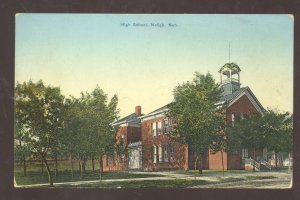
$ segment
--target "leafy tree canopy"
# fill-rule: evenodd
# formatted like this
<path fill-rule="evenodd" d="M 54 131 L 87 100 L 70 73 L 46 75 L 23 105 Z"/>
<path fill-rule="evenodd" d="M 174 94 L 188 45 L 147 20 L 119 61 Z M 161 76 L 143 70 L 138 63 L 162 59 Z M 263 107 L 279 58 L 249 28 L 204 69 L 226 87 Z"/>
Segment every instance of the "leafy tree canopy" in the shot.
<path fill-rule="evenodd" d="M 182 143 L 186 144 L 198 155 L 204 154 L 213 144 L 220 134 L 224 128 L 223 109 L 218 108 L 215 104 L 219 101 L 222 92 L 219 86 L 215 81 L 210 73 L 204 75 L 196 72 L 192 82 L 187 82 L 177 86 L 173 91 L 174 97 L 174 102 L 170 104 L 168 114 L 176 123 L 175 131 L 171 133 L 172 137 L 178 140 Z"/>

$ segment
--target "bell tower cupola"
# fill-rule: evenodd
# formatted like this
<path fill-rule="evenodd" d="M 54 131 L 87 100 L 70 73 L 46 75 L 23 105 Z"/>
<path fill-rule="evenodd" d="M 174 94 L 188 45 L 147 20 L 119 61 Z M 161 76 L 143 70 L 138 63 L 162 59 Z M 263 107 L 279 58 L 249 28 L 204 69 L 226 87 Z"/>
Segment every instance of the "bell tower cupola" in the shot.
<path fill-rule="evenodd" d="M 241 86 L 240 79 L 240 73 L 241 71 L 238 65 L 234 63 L 227 63 L 219 70 L 220 76 L 221 86 L 223 90 L 223 95 L 226 95 L 234 93 L 236 90 L 240 89 L 240 84 Z"/>

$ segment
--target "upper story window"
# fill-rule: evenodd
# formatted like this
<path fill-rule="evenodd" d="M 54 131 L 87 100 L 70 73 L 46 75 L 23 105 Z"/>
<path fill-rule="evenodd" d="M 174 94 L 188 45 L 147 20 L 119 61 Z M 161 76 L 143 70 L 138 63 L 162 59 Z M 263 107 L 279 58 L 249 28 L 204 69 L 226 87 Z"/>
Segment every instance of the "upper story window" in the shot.
<path fill-rule="evenodd" d="M 152 132 L 153 136 L 157 136 L 157 126 L 156 122 L 153 122 L 152 125 Z"/>
<path fill-rule="evenodd" d="M 153 136 L 161 135 L 162 133 L 162 121 L 155 121 L 157 122 L 153 122 L 152 125 L 152 132 Z"/>
<path fill-rule="evenodd" d="M 152 132 L 153 136 L 161 135 L 162 134 L 166 134 L 173 130 L 173 123 L 171 118 L 165 118 L 164 120 L 160 121 L 153 122 L 151 125 Z"/>
<path fill-rule="evenodd" d="M 172 125 L 172 121 L 171 118 L 168 117 L 164 119 L 164 126 L 167 126 Z"/>
<path fill-rule="evenodd" d="M 232 126 L 234 126 L 235 118 L 235 113 L 233 113 L 232 112 L 231 117 Z"/>
<path fill-rule="evenodd" d="M 123 146 L 124 146 L 124 134 L 122 133 L 120 137 L 120 145 Z"/>
<path fill-rule="evenodd" d="M 163 133 L 169 134 L 168 133 L 172 131 L 173 131 L 173 123 L 172 119 L 167 117 L 167 118 L 164 119 L 163 123 L 164 127 L 163 128 Z"/>
<path fill-rule="evenodd" d="M 162 123 L 163 122 L 159 121 L 155 123 L 157 123 L 157 131 L 158 135 L 161 135 L 162 133 Z"/>

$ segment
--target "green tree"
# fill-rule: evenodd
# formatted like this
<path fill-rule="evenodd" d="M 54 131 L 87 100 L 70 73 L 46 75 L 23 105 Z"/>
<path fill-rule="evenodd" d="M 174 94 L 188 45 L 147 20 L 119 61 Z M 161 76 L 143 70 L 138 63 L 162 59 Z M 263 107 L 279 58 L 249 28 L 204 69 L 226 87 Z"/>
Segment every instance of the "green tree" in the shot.
<path fill-rule="evenodd" d="M 117 107 L 118 103 L 118 98 L 115 94 L 108 103 L 107 96 L 102 89 L 97 86 L 92 92 L 89 98 L 87 105 L 89 109 L 90 122 L 92 123 L 90 127 L 91 127 L 90 134 L 91 132 L 90 143 L 93 150 L 90 152 L 92 160 L 97 154 L 99 157 L 99 169 L 100 179 L 103 175 L 103 165 L 102 161 L 104 155 L 114 155 L 116 148 L 116 139 L 115 135 L 116 129 L 109 124 L 114 121 L 118 118 L 119 111 Z"/>
<path fill-rule="evenodd" d="M 275 155 L 275 163 L 277 169 L 278 153 L 281 152 L 285 152 L 290 153 L 292 150 L 293 138 L 292 134 L 293 130 L 293 117 L 287 112 L 280 113 L 275 111 L 269 110 L 264 113 L 263 119 L 263 123 L 264 135 L 265 133 L 267 139 L 266 146 L 269 151 L 274 151 Z"/>
<path fill-rule="evenodd" d="M 74 177 L 74 159 L 80 157 L 79 155 L 82 149 L 80 132 L 82 125 L 82 118 L 81 111 L 82 111 L 79 100 L 73 97 L 70 98 L 72 99 L 66 99 L 65 103 L 65 107 L 64 111 L 65 115 L 64 126 L 64 145 L 67 156 L 69 156 L 71 164 L 71 172 L 72 180 Z"/>
<path fill-rule="evenodd" d="M 225 168 L 224 165 L 224 152 L 228 151 L 227 150 L 227 144 L 226 127 L 227 123 L 226 122 L 226 113 L 227 103 L 225 103 L 218 108 L 218 112 L 216 113 L 221 117 L 217 119 L 220 120 L 224 120 L 222 121 L 217 121 L 218 123 L 214 125 L 219 126 L 220 126 L 222 131 L 216 133 L 212 135 L 213 139 L 213 142 L 210 148 L 211 153 L 215 154 L 219 152 L 221 153 L 221 157 L 222 171 L 223 177 L 224 175 Z"/>
<path fill-rule="evenodd" d="M 237 120 L 234 122 L 234 126 L 229 126 L 227 130 L 226 134 L 228 138 L 228 150 L 232 152 L 240 151 L 244 148 L 247 148 L 253 150 L 253 160 L 256 161 L 256 151 L 265 147 L 267 142 L 267 139 L 265 134 L 264 133 L 262 116 L 259 114 L 253 114 L 244 119 Z M 255 162 L 253 162 L 253 171 L 255 171 Z"/>
<path fill-rule="evenodd" d="M 79 99 L 68 100 L 66 105 L 67 107 L 66 128 L 67 138 L 66 145 L 70 153 L 71 157 L 76 157 L 79 161 L 81 178 L 84 174 L 85 170 L 85 163 L 88 158 L 93 160 L 93 170 L 94 168 L 94 160 L 98 158 L 99 162 L 100 178 L 102 178 L 103 170 L 102 157 L 106 154 L 113 154 L 115 147 L 115 129 L 110 124 L 111 122 L 116 120 L 118 116 L 118 108 L 117 110 L 118 99 L 115 94 L 109 102 L 106 94 L 98 86 L 90 93 L 83 93 Z"/>
<path fill-rule="evenodd" d="M 60 113 L 63 107 L 64 96 L 60 92 L 60 88 L 57 87 L 45 86 L 41 80 L 34 84 L 32 81 L 21 83 L 23 84 L 18 83 L 15 90 L 16 94 L 15 95 L 16 98 L 15 103 L 17 121 L 19 121 L 19 116 L 22 116 L 22 121 L 21 119 L 22 127 L 26 130 L 23 136 L 25 143 L 32 147 L 33 151 L 35 151 L 41 158 L 45 164 L 47 170 L 50 186 L 53 186 L 52 174 L 47 161 L 49 154 L 57 144 L 57 139 L 61 133 L 60 131 L 56 131 L 62 126 L 62 121 Z M 18 127 L 16 131 L 18 132 Z"/>
<path fill-rule="evenodd" d="M 217 137 L 223 129 L 224 125 L 223 115 L 222 114 L 223 110 L 218 108 L 216 104 L 219 100 L 222 92 L 219 86 L 215 81 L 210 73 L 203 75 L 196 72 L 193 81 L 184 83 L 176 87 L 173 92 L 174 98 L 174 102 L 171 103 L 167 115 L 175 121 L 175 130 L 171 133 L 171 137 L 188 146 L 196 155 L 195 167 L 197 162 L 199 162 L 199 173 L 202 173 L 202 156 L 206 154 L 208 150 L 209 150 L 219 137 Z"/>
<path fill-rule="evenodd" d="M 27 174 L 27 170 L 26 161 L 33 153 L 29 144 L 27 143 L 26 142 L 26 138 L 24 138 L 26 130 L 21 121 L 22 119 L 22 114 L 18 112 L 15 114 L 19 117 L 15 117 L 15 125 L 14 142 L 15 140 L 14 148 L 15 160 L 19 161 L 23 166 L 23 175 L 26 176 Z"/>
<path fill-rule="evenodd" d="M 243 148 L 248 148 L 253 150 L 254 154 L 254 160 L 256 160 L 255 150 L 264 148 L 266 147 L 270 152 L 270 150 L 275 152 L 275 157 L 276 169 L 277 167 L 277 157 L 279 152 L 292 152 L 292 141 L 293 119 L 291 115 L 287 112 L 283 113 L 279 113 L 271 110 L 268 110 L 261 115 L 259 114 L 252 115 L 244 119 L 238 120 L 234 123 L 234 126 L 229 128 L 229 131 L 227 131 L 228 141 L 228 149 L 231 151 L 239 151 Z M 253 171 L 255 171 L 255 167 L 253 165 Z"/>

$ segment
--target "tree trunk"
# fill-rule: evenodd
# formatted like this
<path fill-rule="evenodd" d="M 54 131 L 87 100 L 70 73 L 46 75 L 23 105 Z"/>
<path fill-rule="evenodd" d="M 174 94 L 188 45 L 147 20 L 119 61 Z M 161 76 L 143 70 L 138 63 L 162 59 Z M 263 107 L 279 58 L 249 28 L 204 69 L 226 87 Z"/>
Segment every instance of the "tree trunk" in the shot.
<path fill-rule="evenodd" d="M 194 170 L 197 170 L 198 156 L 196 156 L 196 159 L 194 163 Z"/>
<path fill-rule="evenodd" d="M 55 178 L 57 176 L 58 172 L 58 167 L 57 154 L 55 154 Z"/>
<path fill-rule="evenodd" d="M 82 180 L 83 176 L 83 162 L 81 159 L 79 163 L 80 167 L 80 177 Z"/>
<path fill-rule="evenodd" d="M 81 173 L 81 164 L 79 159 L 78 165 L 79 169 L 79 174 L 81 178 L 82 171 Z"/>
<path fill-rule="evenodd" d="M 73 181 L 74 175 L 74 171 L 73 160 L 72 155 L 70 155 L 71 167 L 71 175 Z"/>
<path fill-rule="evenodd" d="M 203 173 L 202 168 L 202 156 L 200 153 L 199 160 L 199 174 L 202 174 Z"/>
<path fill-rule="evenodd" d="M 49 166 L 45 157 L 46 156 L 42 156 L 42 160 L 43 159 L 46 166 L 47 171 L 48 175 L 48 179 L 50 184 L 50 187 L 54 187 L 53 182 L 53 180 L 51 172 Z"/>
<path fill-rule="evenodd" d="M 86 160 L 84 157 L 82 164 L 82 172 L 84 176 L 86 173 Z"/>
<path fill-rule="evenodd" d="M 253 172 L 255 172 L 255 168 L 256 156 L 256 152 L 254 151 L 256 151 L 254 147 L 253 156 L 254 156 L 253 161 Z"/>
<path fill-rule="evenodd" d="M 102 157 L 104 156 L 100 155 L 99 160 L 99 177 L 101 181 L 103 177 L 103 161 Z"/>
<path fill-rule="evenodd" d="M 44 160 L 42 158 L 41 163 L 41 172 L 43 176 L 44 174 Z"/>
<path fill-rule="evenodd" d="M 221 154 L 222 168 L 222 173 L 224 177 L 224 164 L 223 153 L 223 149 L 221 149 Z"/>
<path fill-rule="evenodd" d="M 24 154 L 23 157 L 23 173 L 25 177 L 27 175 L 26 170 L 26 158 Z"/>
<path fill-rule="evenodd" d="M 92 171 L 94 172 L 95 167 L 94 164 L 94 158 L 92 156 Z"/>

